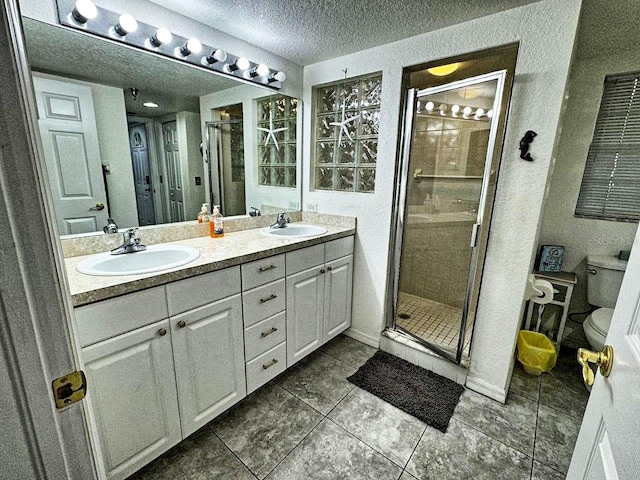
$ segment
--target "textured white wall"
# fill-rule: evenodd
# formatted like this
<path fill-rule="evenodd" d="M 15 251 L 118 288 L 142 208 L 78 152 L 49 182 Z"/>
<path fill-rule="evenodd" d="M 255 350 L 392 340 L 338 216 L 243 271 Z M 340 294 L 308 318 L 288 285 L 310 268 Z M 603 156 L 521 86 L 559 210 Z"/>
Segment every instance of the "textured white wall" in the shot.
<path fill-rule="evenodd" d="M 573 65 L 569 81 L 569 97 L 548 198 L 545 209 L 543 227 L 539 244 L 556 244 L 566 246 L 563 269 L 567 271 L 575 271 L 578 275 L 578 284 L 572 298 L 572 311 L 587 311 L 585 266 L 587 255 L 617 255 L 619 250 L 630 250 L 637 229 L 638 223 L 615 222 L 573 217 L 586 161 L 602 96 L 604 77 L 609 74 L 623 73 L 640 70 L 640 52 L 631 50 L 612 55 L 610 51 L 601 51 L 600 55 L 577 60 Z"/>
<path fill-rule="evenodd" d="M 472 349 L 468 384 L 494 398 L 503 398 L 510 377 L 516 336 L 522 314 L 525 283 L 532 266 L 540 227 L 544 193 L 550 169 L 581 3 L 580 0 L 546 0 L 440 30 L 304 67 L 304 105 L 311 105 L 312 86 L 343 79 L 342 69 L 348 68 L 349 77 L 382 71 L 383 78 L 377 177 L 375 194 L 349 194 L 334 192 L 312 191 L 309 184 L 312 121 L 310 108 L 305 109 L 304 130 L 304 207 L 317 204 L 320 212 L 350 215 L 359 218 L 355 257 L 353 321 L 350 335 L 376 345 L 385 321 L 384 307 L 394 173 L 400 112 L 402 69 L 407 66 L 519 41 L 520 47 L 506 137 Z M 520 161 L 517 148 L 521 137 L 528 128 L 539 133 L 531 149 L 536 162 Z"/>

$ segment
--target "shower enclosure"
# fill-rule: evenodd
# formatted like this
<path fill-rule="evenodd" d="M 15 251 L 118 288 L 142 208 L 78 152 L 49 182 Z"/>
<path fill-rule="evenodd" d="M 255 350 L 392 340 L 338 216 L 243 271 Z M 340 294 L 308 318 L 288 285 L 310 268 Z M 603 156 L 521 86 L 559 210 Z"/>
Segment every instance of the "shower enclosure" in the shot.
<path fill-rule="evenodd" d="M 497 176 L 501 138 L 500 127 L 504 125 L 503 92 L 505 87 L 506 69 L 426 89 L 408 89 L 405 102 L 406 108 L 403 129 L 402 157 L 398 173 L 395 218 L 396 230 L 394 247 L 392 289 L 389 326 L 458 364 L 468 357 L 493 198 Z"/>

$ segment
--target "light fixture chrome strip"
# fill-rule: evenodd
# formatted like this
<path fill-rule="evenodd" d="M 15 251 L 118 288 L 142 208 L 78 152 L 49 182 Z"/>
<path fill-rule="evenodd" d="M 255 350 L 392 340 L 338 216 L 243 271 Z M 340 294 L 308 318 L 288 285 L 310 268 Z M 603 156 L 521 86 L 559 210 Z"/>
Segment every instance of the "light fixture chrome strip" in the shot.
<path fill-rule="evenodd" d="M 230 54 L 221 49 L 204 45 L 196 38 L 187 38 L 174 34 L 164 27 L 160 28 L 137 21 L 133 16 L 127 13 L 117 13 L 97 6 L 90 0 L 57 0 L 59 21 L 62 25 L 105 38 L 192 65 L 217 74 L 274 89 L 279 90 L 286 78 L 284 72 L 271 69 L 267 65 L 254 63 L 245 58 Z"/>

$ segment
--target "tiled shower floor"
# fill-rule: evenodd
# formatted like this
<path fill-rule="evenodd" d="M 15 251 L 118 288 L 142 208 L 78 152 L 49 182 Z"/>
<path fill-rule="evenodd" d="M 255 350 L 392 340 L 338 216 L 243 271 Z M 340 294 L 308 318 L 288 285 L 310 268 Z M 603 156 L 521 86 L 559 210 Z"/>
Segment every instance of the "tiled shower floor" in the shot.
<path fill-rule="evenodd" d="M 453 353 L 456 351 L 462 313 L 462 309 L 437 302 L 424 298 L 402 292 L 398 292 L 397 316 L 396 324 L 414 335 Z M 467 324 L 464 353 L 468 357 L 473 323 Z M 402 318 L 401 315 L 409 315 L 409 318 Z"/>

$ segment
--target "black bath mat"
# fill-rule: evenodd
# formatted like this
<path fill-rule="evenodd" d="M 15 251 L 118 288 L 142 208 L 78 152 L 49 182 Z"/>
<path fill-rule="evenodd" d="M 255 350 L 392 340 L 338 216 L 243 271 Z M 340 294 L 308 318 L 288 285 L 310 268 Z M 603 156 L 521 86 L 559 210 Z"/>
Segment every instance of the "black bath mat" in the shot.
<path fill-rule="evenodd" d="M 446 432 L 450 419 L 464 389 L 461 385 L 435 373 L 424 369 L 395 356 L 379 350 L 354 374 L 347 378 L 351 383 L 375 395 L 405 412 L 410 414 L 429 425 L 441 431 Z"/>

